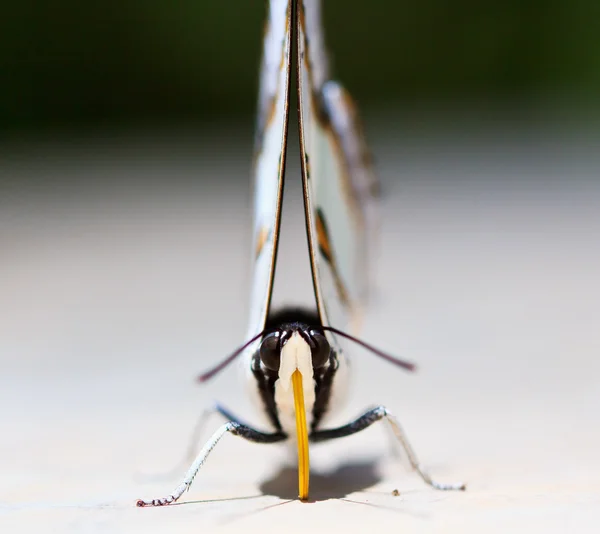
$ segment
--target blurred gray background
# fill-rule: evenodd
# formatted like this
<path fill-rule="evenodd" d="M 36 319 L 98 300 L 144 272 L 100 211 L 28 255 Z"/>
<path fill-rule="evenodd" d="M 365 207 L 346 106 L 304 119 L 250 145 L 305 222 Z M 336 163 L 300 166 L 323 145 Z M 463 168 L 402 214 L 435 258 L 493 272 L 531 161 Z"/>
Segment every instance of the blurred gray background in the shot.
<path fill-rule="evenodd" d="M 593 1 L 406 3 L 326 0 L 325 20 L 335 73 L 359 100 L 383 188 L 381 252 L 373 261 L 373 299 L 365 317 L 364 338 L 420 365 L 416 376 L 403 374 L 357 349 L 352 353 L 355 379 L 349 406 L 336 422 L 344 422 L 370 404 L 384 403 L 397 413 L 424 464 L 441 480 L 465 479 L 469 489 L 465 494 L 441 494 L 425 487 L 393 450 L 384 427 L 312 449 L 314 503 L 293 502 L 297 482 L 282 450 L 225 439 L 184 498 L 186 505 L 156 510 L 135 509 L 135 499 L 162 496 L 176 484 L 183 468 L 168 478 L 152 476 L 179 465 L 198 414 L 216 397 L 249 421 L 256 420 L 233 369 L 200 388 L 193 378 L 240 343 L 245 330 L 249 271 L 250 169 L 259 57 L 264 14 L 264 2 L 104 2 L 100 4 L 7 2 L 0 20 L 0 362 L 0 530 L 14 532 L 199 532 L 280 531 L 301 532 L 343 528 L 350 533 L 376 528 L 422 532 L 596 532 L 600 507 L 599 412 L 600 404 L 600 167 L 598 6 Z M 310 287 L 300 200 L 297 135 L 292 124 L 276 301 L 310 302 Z"/>

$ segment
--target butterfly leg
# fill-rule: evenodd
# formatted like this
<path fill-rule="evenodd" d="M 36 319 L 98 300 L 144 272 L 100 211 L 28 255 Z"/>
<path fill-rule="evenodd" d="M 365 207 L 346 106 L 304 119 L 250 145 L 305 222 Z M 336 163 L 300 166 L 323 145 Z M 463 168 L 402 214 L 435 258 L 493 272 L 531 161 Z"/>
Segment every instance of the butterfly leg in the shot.
<path fill-rule="evenodd" d="M 434 480 L 425 470 L 419 461 L 416 455 L 396 417 L 391 414 L 388 409 L 383 406 L 379 406 L 366 412 L 355 420 L 346 425 L 331 429 L 319 430 L 313 431 L 310 436 L 311 442 L 319 442 L 349 436 L 361 431 L 369 427 L 374 423 L 383 419 L 387 420 L 394 434 L 406 452 L 412 466 L 426 483 L 439 490 L 465 490 L 467 486 L 463 483 L 441 483 Z"/>
<path fill-rule="evenodd" d="M 189 443 L 188 450 L 183 460 L 185 464 L 191 463 L 197 454 L 197 445 L 202 434 L 205 426 L 209 418 L 213 415 L 218 414 L 222 416 L 226 421 L 230 421 L 244 426 L 248 426 L 221 404 L 216 402 L 210 407 L 205 409 L 201 414 L 197 421 L 190 438 Z"/>
<path fill-rule="evenodd" d="M 148 500 L 138 500 L 136 504 L 140 507 L 149 506 L 159 506 L 171 504 L 178 500 L 185 491 L 189 489 L 196 475 L 214 448 L 224 435 L 228 433 L 256 443 L 273 443 L 284 440 L 288 437 L 284 432 L 268 433 L 264 433 L 237 422 L 230 421 L 219 428 L 211 437 L 198 454 L 188 470 L 183 480 L 175 489 L 172 493 L 163 498 Z"/>

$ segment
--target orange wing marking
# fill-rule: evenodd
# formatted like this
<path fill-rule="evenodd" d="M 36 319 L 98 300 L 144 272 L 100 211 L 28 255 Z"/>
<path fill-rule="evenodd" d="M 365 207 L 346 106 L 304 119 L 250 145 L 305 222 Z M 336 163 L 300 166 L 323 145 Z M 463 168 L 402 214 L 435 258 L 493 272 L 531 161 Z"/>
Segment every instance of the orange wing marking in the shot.
<path fill-rule="evenodd" d="M 256 241 L 255 252 L 255 258 L 258 259 L 267 241 L 269 236 L 269 232 L 267 228 L 263 226 L 259 231 Z"/>

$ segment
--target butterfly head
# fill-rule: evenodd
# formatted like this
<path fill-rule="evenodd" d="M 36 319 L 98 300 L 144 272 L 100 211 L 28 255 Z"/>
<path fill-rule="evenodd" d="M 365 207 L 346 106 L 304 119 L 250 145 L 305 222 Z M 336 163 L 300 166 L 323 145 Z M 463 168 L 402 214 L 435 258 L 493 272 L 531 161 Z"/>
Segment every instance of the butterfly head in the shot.
<path fill-rule="evenodd" d="M 259 355 L 262 363 L 267 369 L 277 372 L 282 388 L 289 389 L 293 373 L 298 370 L 305 380 L 312 379 L 315 370 L 321 368 L 327 364 L 331 355 L 331 347 L 323 332 L 316 328 L 300 323 L 289 323 L 268 334 L 262 339 L 259 349 Z"/>

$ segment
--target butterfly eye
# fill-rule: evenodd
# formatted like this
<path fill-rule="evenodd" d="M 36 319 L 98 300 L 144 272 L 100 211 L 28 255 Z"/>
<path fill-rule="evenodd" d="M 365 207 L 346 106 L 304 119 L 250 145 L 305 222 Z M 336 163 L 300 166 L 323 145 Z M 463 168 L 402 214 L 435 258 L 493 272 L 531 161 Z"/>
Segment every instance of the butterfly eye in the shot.
<path fill-rule="evenodd" d="M 269 334 L 262 340 L 259 351 L 260 358 L 265 367 L 273 371 L 278 371 L 280 366 L 280 332 L 274 332 Z"/>
<path fill-rule="evenodd" d="M 324 334 L 315 331 L 311 331 L 310 336 L 314 346 L 311 346 L 312 362 L 314 368 L 323 367 L 329 360 L 331 348 Z"/>

